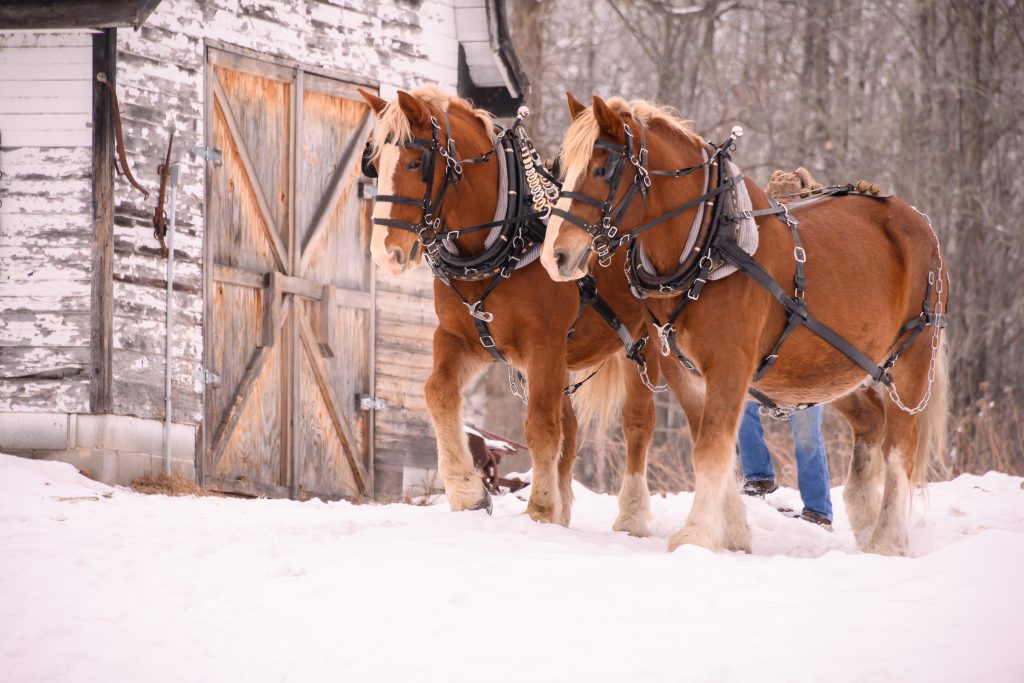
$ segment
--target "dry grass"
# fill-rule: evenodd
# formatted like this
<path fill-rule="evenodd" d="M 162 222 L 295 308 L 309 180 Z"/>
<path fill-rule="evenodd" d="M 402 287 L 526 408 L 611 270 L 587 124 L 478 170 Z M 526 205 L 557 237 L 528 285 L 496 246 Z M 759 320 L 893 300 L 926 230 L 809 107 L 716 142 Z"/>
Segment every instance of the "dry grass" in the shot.
<path fill-rule="evenodd" d="M 186 478 L 180 473 L 169 475 L 162 473 L 158 476 L 146 475 L 131 482 L 130 488 L 139 493 L 153 495 L 182 496 L 213 496 L 218 494 L 214 492 L 204 489 L 194 482 Z"/>
<path fill-rule="evenodd" d="M 1015 475 L 1024 475 L 1024 408 L 1020 404 L 1011 387 L 1005 387 L 1001 396 L 975 400 L 973 406 L 962 414 L 951 419 L 951 448 L 948 461 L 935 474 L 949 478 L 966 472 L 981 473 L 993 470 Z"/>
<path fill-rule="evenodd" d="M 1024 415 L 1009 395 L 1002 400 L 979 400 L 968 414 L 950 417 L 951 450 L 946 458 L 933 458 L 929 468 L 929 481 L 947 480 L 964 473 L 983 473 L 993 470 L 1014 475 L 1024 475 Z M 650 447 L 648 461 L 648 480 L 652 493 L 664 493 L 694 490 L 694 477 L 691 459 L 691 445 L 688 429 L 684 426 L 669 434 L 659 433 Z M 598 491 L 613 493 L 618 491 L 626 446 L 616 430 L 602 437 L 587 436 L 575 472 L 579 480 Z M 845 481 L 852 456 L 853 439 L 852 432 L 843 417 L 833 409 L 826 407 L 823 428 L 832 486 L 842 485 Z M 797 474 L 791 431 L 788 422 L 763 417 L 766 441 L 772 456 L 776 477 L 781 486 L 796 488 Z"/>

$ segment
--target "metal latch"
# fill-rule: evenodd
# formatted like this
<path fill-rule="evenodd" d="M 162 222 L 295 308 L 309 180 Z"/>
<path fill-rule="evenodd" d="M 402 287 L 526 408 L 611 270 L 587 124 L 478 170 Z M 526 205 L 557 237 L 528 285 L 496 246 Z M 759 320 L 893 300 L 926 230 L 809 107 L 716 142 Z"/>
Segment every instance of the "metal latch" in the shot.
<path fill-rule="evenodd" d="M 209 370 L 201 367 L 194 370 L 192 375 L 193 380 L 208 385 L 215 387 L 219 387 L 222 381 L 222 377 Z"/>
<path fill-rule="evenodd" d="M 387 409 L 387 404 L 383 399 L 369 395 L 359 395 L 359 408 L 363 411 L 378 411 Z"/>
<path fill-rule="evenodd" d="M 209 162 L 211 162 L 216 166 L 221 166 L 223 163 L 223 155 L 222 150 L 215 148 L 208 148 L 204 146 L 197 146 L 192 149 L 193 154 Z"/>

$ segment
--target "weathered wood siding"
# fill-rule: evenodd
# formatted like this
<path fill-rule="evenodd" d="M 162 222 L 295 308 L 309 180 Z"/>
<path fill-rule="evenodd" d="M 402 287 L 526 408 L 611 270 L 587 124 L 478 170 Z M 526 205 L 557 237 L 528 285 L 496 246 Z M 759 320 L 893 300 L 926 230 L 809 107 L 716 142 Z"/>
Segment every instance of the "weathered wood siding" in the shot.
<path fill-rule="evenodd" d="M 432 366 L 432 339 L 437 320 L 433 305 L 434 280 L 428 268 L 422 266 L 398 278 L 378 272 L 377 298 L 376 393 L 388 403 L 387 408 L 376 415 L 376 442 L 375 463 L 380 489 L 394 489 L 396 481 L 401 482 L 404 467 L 432 468 L 436 466 L 436 443 L 426 410 L 423 388 Z"/>
<path fill-rule="evenodd" d="M 157 189 L 156 167 L 166 150 L 166 125 L 171 114 L 176 120 L 175 158 L 182 163 L 176 244 L 175 421 L 198 423 L 202 418 L 202 385 L 192 377 L 203 361 L 202 261 L 205 188 L 204 162 L 185 152 L 204 142 L 205 51 L 210 44 L 235 46 L 261 54 L 288 59 L 360 82 L 376 82 L 383 97 L 428 81 L 456 90 L 458 49 L 452 0 L 339 0 L 335 2 L 285 0 L 245 3 L 223 0 L 164 0 L 140 31 L 119 30 L 119 67 L 117 86 L 121 98 L 129 160 L 137 177 L 148 187 Z M 120 178 L 116 180 L 114 411 L 145 417 L 162 417 L 164 266 L 151 233 L 152 206 Z M 423 408 L 422 387 L 430 361 L 430 336 L 435 323 L 429 273 L 421 271 L 405 280 L 376 276 L 377 360 L 374 370 L 376 394 L 393 407 L 376 415 L 377 454 L 399 468 L 404 454 L 416 453 L 425 464 L 434 460 L 433 438 Z"/>
<path fill-rule="evenodd" d="M 92 34 L 81 32 L 0 33 L 0 265 L 0 412 L 86 412 L 89 407 L 90 317 L 90 253 L 92 237 Z"/>

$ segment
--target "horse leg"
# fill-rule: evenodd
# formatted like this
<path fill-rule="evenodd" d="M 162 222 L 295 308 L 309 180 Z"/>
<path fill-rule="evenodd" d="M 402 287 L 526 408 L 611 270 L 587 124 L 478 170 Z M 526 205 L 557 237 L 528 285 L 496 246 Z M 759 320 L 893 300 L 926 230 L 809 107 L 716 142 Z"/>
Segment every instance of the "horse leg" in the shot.
<path fill-rule="evenodd" d="M 464 384 L 474 372 L 479 369 L 480 363 L 466 352 L 462 340 L 438 328 L 434 336 L 433 350 L 434 368 L 425 386 L 425 397 L 437 440 L 438 454 L 438 470 L 444 484 L 451 511 L 484 509 L 491 510 L 491 500 L 483 481 L 481 473 L 475 468 L 463 427 L 461 408 L 461 391 Z"/>
<path fill-rule="evenodd" d="M 619 514 L 613 525 L 615 531 L 625 531 L 634 536 L 643 537 L 649 535 L 648 524 L 650 516 L 650 494 L 647 481 L 646 465 L 649 446 L 652 439 L 656 419 L 654 395 L 642 382 L 639 374 L 631 363 L 619 357 L 616 361 L 626 366 L 621 368 L 625 375 L 625 395 L 621 418 L 621 426 L 627 447 L 627 455 L 619 497 Z M 656 385 L 659 379 L 657 363 L 649 363 L 650 381 Z"/>
<path fill-rule="evenodd" d="M 564 396 L 562 400 L 562 445 L 558 465 L 558 476 L 561 505 L 561 512 L 559 523 L 564 526 L 568 527 L 571 519 L 571 511 L 574 500 L 572 488 L 573 480 L 573 467 L 576 456 L 578 425 L 575 413 L 569 396 Z"/>
<path fill-rule="evenodd" d="M 842 414 L 850 425 L 854 435 L 853 453 L 843 495 L 852 529 L 860 547 L 866 545 L 877 522 L 882 503 L 880 486 L 882 461 L 881 448 L 886 429 L 885 408 L 881 397 L 873 387 L 864 387 L 856 390 L 832 402 L 833 406 Z"/>
<path fill-rule="evenodd" d="M 884 555 L 902 555 L 905 551 L 908 539 L 910 491 L 910 480 L 914 452 L 918 436 L 916 418 L 905 413 L 887 399 L 886 403 L 887 423 L 886 437 L 883 444 L 883 451 L 885 459 L 884 476 L 884 488 L 878 520 L 868 543 L 864 549 L 868 552 Z"/>
<path fill-rule="evenodd" d="M 679 363 L 671 358 L 661 357 L 660 366 L 664 373 L 666 381 L 681 407 L 686 417 L 691 437 L 691 446 L 695 439 L 700 430 L 700 420 L 703 407 L 704 391 L 703 380 L 699 377 L 686 369 Z"/>
<path fill-rule="evenodd" d="M 693 460 L 695 475 L 694 502 L 684 527 L 669 538 L 669 551 L 685 544 L 695 544 L 714 550 L 724 548 L 750 552 L 750 531 L 746 519 L 746 514 L 734 477 L 736 453 L 736 436 L 740 416 L 744 406 L 747 385 L 746 364 L 733 362 L 714 373 L 709 371 L 707 378 L 707 391 L 700 422 L 700 430 L 694 443 Z"/>
<path fill-rule="evenodd" d="M 563 519 L 558 478 L 559 456 L 562 450 L 562 418 L 564 407 L 559 403 L 564 399 L 562 382 L 567 372 L 564 346 L 552 348 L 548 347 L 537 347 L 527 360 L 527 377 L 529 396 L 525 426 L 526 440 L 530 452 L 533 468 L 533 478 L 527 512 L 533 520 L 543 522 L 559 522 Z"/>
<path fill-rule="evenodd" d="M 948 413 L 946 357 L 940 348 L 938 357 L 933 357 L 930 343 L 919 341 L 903 355 L 892 371 L 895 386 L 906 405 L 916 406 L 931 386 L 932 391 L 929 402 L 922 412 L 911 414 L 900 408 L 887 392 L 884 398 L 886 417 L 886 433 L 883 445 L 885 460 L 885 485 L 878 522 L 865 551 L 887 555 L 902 555 L 907 548 L 911 490 L 913 486 L 923 486 L 927 473 L 927 460 L 931 450 L 943 448 L 946 422 Z M 928 381 L 930 371 L 934 371 L 934 386 Z M 933 362 L 938 362 L 934 369 L 929 365 Z"/>

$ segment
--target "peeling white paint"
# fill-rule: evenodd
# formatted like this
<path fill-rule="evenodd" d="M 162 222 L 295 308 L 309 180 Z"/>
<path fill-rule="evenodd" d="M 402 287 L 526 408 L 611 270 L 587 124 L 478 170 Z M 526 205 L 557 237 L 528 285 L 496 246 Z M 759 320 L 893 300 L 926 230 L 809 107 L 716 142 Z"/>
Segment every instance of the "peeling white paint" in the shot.
<path fill-rule="evenodd" d="M 175 298 L 174 398 L 177 420 L 195 424 L 202 420 L 202 385 L 190 377 L 203 358 L 203 272 L 205 164 L 185 151 L 205 142 L 205 78 L 206 40 L 213 40 L 378 82 L 384 96 L 431 81 L 454 91 L 457 82 L 454 10 L 452 0 L 426 0 L 415 8 L 400 0 L 350 0 L 342 6 L 298 0 L 269 0 L 257 3 L 225 1 L 163 0 L 140 31 L 119 30 L 117 87 L 125 127 L 125 144 L 132 173 L 154 194 L 147 201 L 120 176 L 115 176 L 114 283 L 114 407 L 144 418 L 162 418 L 162 354 L 164 325 L 164 260 L 157 254 L 150 221 L 159 181 L 156 171 L 166 148 L 166 121 L 172 116 L 178 125 L 174 158 L 181 163 L 177 216 Z M 0 169 L 6 174 L 0 190 L 0 311 L 4 311 L 0 339 L 23 345 L 35 365 L 88 358 L 92 221 L 91 147 L 56 150 L 36 146 L 0 151 Z M 0 410 L 88 410 L 88 379 L 78 382 L 25 383 L 0 389 Z M 89 32 L 70 32 L 64 41 L 52 33 L 0 33 L 0 45 L 72 45 L 91 51 L 92 37 Z M 426 326 L 433 325 L 432 294 L 427 277 L 414 305 Z"/>

